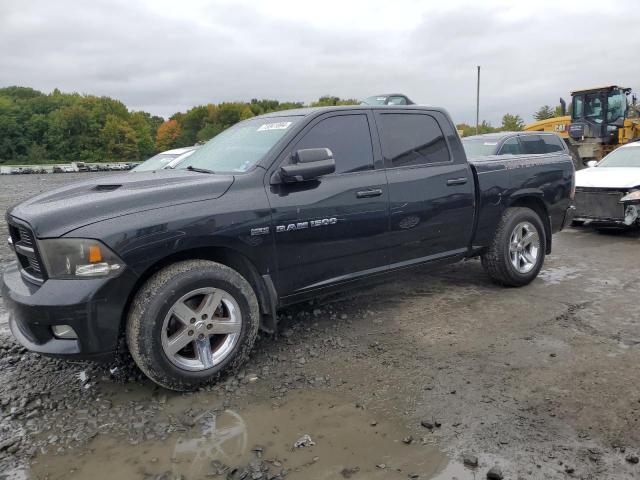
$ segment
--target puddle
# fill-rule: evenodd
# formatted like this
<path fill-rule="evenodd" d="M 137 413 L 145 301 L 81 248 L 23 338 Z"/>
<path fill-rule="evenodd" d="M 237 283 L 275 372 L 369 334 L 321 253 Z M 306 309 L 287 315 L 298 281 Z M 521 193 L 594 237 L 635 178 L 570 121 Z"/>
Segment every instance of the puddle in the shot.
<path fill-rule="evenodd" d="M 136 445 L 107 436 L 97 436 L 85 447 L 63 455 L 40 454 L 31 466 L 29 478 L 53 480 L 62 479 L 148 479 L 169 471 L 168 479 L 226 478 L 227 472 L 220 472 L 220 464 L 232 467 L 246 466 L 259 455 L 253 450 L 258 446 L 262 448 L 261 456 L 273 475 L 285 467 L 288 472 L 287 479 L 333 479 L 337 478 L 388 479 L 405 479 L 414 472 L 422 479 L 432 478 L 447 466 L 449 460 L 433 446 L 415 441 L 408 446 L 401 441 L 409 434 L 395 419 L 374 415 L 372 411 L 356 408 L 354 404 L 327 393 L 307 390 L 290 392 L 281 405 L 259 403 L 247 405 L 236 410 L 207 411 L 204 407 L 196 425 L 187 432 L 173 434 L 165 441 L 142 442 Z M 168 403 L 168 410 L 193 406 L 198 409 L 207 398 L 206 394 L 172 398 Z M 307 433 L 316 445 L 294 449 L 293 444 Z"/>
<path fill-rule="evenodd" d="M 578 278 L 580 275 L 581 269 L 569 266 L 560 266 L 556 267 L 552 267 L 543 269 L 539 274 L 539 278 L 548 283 L 554 285 L 559 284 L 567 280 L 572 280 Z"/>

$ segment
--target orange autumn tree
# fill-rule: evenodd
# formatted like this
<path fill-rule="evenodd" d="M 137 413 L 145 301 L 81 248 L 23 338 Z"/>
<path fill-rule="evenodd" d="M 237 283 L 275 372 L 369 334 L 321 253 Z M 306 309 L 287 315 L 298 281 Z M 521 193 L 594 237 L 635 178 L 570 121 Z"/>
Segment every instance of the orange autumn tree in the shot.
<path fill-rule="evenodd" d="M 160 152 L 173 148 L 181 132 L 180 126 L 178 124 L 177 120 L 174 119 L 163 122 L 158 128 L 156 136 L 156 149 Z"/>

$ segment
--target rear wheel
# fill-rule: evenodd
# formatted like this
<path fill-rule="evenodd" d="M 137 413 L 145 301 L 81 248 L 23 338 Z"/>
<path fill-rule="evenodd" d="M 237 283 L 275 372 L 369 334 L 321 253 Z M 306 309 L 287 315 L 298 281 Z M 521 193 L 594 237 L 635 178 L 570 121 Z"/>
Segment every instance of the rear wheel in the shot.
<path fill-rule="evenodd" d="M 544 261 L 546 240 L 544 228 L 541 219 L 535 211 L 524 207 L 516 207 L 505 210 L 493 240 L 486 253 L 482 255 L 481 260 L 484 268 L 494 282 L 502 285 L 516 287 L 523 286 L 531 282 L 538 274 Z"/>
<path fill-rule="evenodd" d="M 175 390 L 189 390 L 214 381 L 223 373 L 235 370 L 246 360 L 255 341 L 259 322 L 259 311 L 256 296 L 248 282 L 236 271 L 224 265 L 204 260 L 178 262 L 159 271 L 147 281 L 135 296 L 127 323 L 127 344 L 136 364 L 150 379 L 164 387 Z"/>

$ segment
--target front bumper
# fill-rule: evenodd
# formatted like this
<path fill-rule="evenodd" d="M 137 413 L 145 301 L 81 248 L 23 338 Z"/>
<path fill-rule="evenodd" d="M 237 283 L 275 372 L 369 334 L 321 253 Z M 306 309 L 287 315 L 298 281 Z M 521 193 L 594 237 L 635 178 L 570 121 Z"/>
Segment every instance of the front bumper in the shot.
<path fill-rule="evenodd" d="M 117 278 L 107 279 L 61 280 L 47 280 L 41 285 L 36 285 L 24 279 L 16 262 L 7 267 L 3 273 L 1 289 L 3 299 L 9 311 L 9 324 L 14 337 L 27 349 L 45 355 L 80 359 L 109 360 L 113 358 L 116 350 L 124 313 L 129 295 L 136 281 L 135 275 L 126 269 Z M 70 325 L 78 335 L 77 339 L 60 339 L 53 336 L 52 325 Z"/>

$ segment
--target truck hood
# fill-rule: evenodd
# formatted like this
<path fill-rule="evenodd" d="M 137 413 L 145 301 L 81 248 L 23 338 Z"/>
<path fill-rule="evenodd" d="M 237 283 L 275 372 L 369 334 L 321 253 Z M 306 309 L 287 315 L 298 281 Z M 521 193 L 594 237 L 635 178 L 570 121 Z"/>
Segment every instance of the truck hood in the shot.
<path fill-rule="evenodd" d="M 576 171 L 576 187 L 606 188 L 620 188 L 625 189 L 640 186 L 640 168 L 626 167 L 592 167 L 587 169 Z"/>
<path fill-rule="evenodd" d="M 38 238 L 59 237 L 70 231 L 89 224 L 130 214 L 180 204 L 200 201 L 220 197 L 225 193 L 234 181 L 234 176 L 201 173 L 184 170 L 161 170 L 152 172 L 129 173 L 97 178 L 79 183 L 71 184 L 55 190 L 40 194 L 16 205 L 8 211 L 8 214 L 29 223 Z"/>

